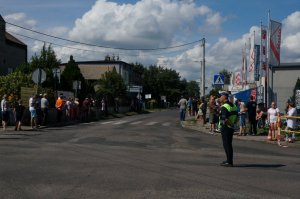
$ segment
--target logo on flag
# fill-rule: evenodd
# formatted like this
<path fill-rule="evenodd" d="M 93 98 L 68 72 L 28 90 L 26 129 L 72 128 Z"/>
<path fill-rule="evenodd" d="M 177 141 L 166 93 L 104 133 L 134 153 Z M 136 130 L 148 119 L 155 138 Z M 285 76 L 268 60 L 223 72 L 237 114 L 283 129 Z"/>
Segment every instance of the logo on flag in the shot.
<path fill-rule="evenodd" d="M 278 22 L 271 20 L 270 21 L 270 57 L 269 61 L 270 65 L 274 66 L 278 66 L 280 63 L 280 52 L 281 36 L 281 32 L 282 24 Z"/>

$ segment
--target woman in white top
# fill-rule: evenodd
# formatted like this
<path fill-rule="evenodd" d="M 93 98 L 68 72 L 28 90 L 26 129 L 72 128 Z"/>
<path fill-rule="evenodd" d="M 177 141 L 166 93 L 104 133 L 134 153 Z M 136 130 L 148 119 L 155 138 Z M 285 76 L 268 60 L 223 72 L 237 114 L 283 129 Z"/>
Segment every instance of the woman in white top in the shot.
<path fill-rule="evenodd" d="M 297 111 L 293 102 L 289 102 L 288 104 L 287 111 L 287 117 L 286 115 L 287 121 L 287 125 L 286 130 L 294 131 L 296 128 L 296 124 L 297 120 L 296 122 Z M 292 135 L 292 141 L 294 141 L 295 137 L 295 132 L 293 132 Z M 287 139 L 291 136 L 286 135 Z"/>
<path fill-rule="evenodd" d="M 269 132 L 272 136 L 272 140 L 276 139 L 277 122 L 278 117 L 280 113 L 279 109 L 276 107 L 276 103 L 274 102 L 271 103 L 271 108 L 268 109 L 268 120 L 269 128 Z"/>

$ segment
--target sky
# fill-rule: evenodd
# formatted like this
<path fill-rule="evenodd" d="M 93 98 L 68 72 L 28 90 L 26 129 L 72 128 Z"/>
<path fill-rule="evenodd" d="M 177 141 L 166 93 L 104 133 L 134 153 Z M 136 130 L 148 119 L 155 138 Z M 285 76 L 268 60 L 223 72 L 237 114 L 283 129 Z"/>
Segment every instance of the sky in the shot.
<path fill-rule="evenodd" d="M 242 53 L 243 49 L 249 50 L 249 38 L 254 34 L 259 45 L 260 24 L 268 25 L 268 11 L 271 19 L 282 23 L 281 58 L 281 63 L 300 62 L 300 0 L 253 0 L 249 1 L 235 0 L 143 0 L 139 1 L 133 0 L 53 0 L 49 1 L 31 0 L 0 0 L 0 14 L 8 24 L 6 26 L 7 31 L 28 45 L 28 58 L 39 53 L 44 43 L 51 45 L 57 56 L 63 63 L 67 62 L 72 54 L 76 61 L 86 61 L 103 60 L 106 55 L 114 55 L 119 57 L 122 61 L 130 63 L 140 63 L 145 66 L 156 65 L 176 70 L 183 79 L 199 81 L 201 74 L 201 61 L 203 57 L 202 41 L 205 37 L 205 48 L 206 84 L 212 84 L 214 75 L 225 69 L 231 72 L 241 71 L 242 65 Z M 76 42 L 57 39 L 62 38 Z M 55 36 L 57 38 L 50 37 L 44 34 Z M 15 25 L 23 27 L 18 29 Z M 44 33 L 43 35 L 36 32 Z"/>

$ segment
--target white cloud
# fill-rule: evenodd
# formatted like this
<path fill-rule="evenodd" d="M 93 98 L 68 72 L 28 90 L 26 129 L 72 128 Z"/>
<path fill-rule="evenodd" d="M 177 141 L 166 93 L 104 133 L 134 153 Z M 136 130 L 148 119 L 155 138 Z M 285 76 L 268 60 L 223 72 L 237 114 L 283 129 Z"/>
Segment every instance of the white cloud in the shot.
<path fill-rule="evenodd" d="M 164 47 L 170 45 L 176 35 L 180 34 L 184 34 L 183 30 L 198 32 L 194 25 L 196 19 L 204 15 L 207 21 L 206 26 L 217 27 L 219 29 L 221 22 L 219 14 L 214 12 L 205 6 L 198 7 L 193 1 L 150 0 L 145 0 L 139 1 L 135 4 L 122 4 L 122 5 L 104 0 L 98 0 L 92 8 L 91 10 L 84 14 L 82 18 L 76 20 L 74 28 L 70 32 L 70 36 L 72 39 L 106 45 L 130 48 L 151 48 Z"/>
<path fill-rule="evenodd" d="M 25 13 L 14 13 L 12 14 L 11 14 L 4 16 L 5 21 L 13 24 L 20 25 L 29 29 L 34 29 L 37 24 L 37 21 L 32 19 L 29 19 Z M 24 30 L 14 26 L 8 25 L 6 27 L 7 31 L 11 31 L 20 33 L 24 31 Z"/>

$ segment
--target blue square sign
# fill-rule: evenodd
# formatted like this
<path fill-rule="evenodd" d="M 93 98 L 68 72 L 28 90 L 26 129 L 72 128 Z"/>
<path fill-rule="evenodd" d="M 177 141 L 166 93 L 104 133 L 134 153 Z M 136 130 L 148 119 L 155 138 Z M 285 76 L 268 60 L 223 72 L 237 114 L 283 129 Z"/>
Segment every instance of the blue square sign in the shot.
<path fill-rule="evenodd" d="M 214 85 L 219 86 L 223 86 L 224 84 L 224 77 L 225 79 L 224 75 L 214 75 Z"/>

